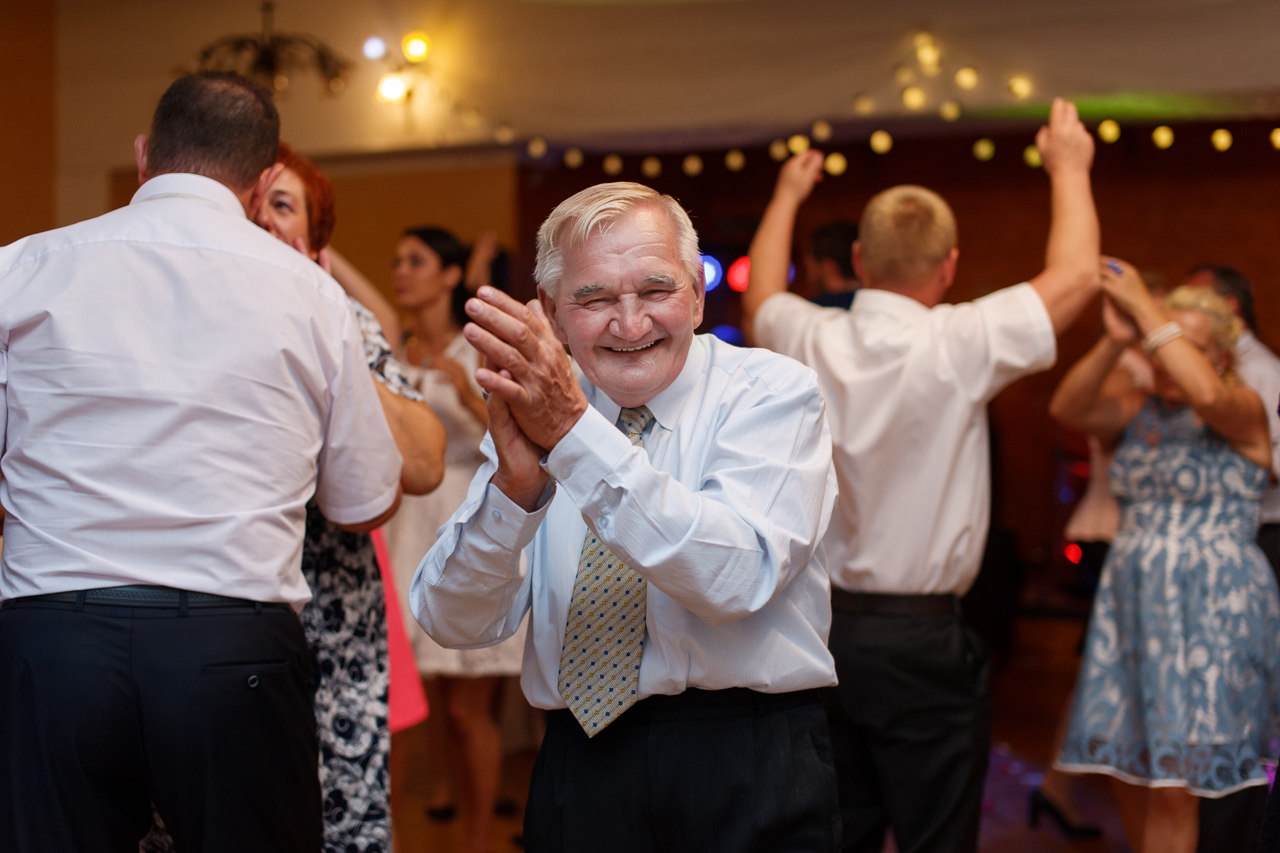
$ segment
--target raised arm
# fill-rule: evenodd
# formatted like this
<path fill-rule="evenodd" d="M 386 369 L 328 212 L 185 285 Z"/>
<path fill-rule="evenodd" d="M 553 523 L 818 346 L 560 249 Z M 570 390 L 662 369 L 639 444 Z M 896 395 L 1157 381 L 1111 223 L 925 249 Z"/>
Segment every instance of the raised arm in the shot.
<path fill-rule="evenodd" d="M 497 235 L 492 232 L 485 232 L 478 237 L 469 256 L 464 279 L 464 285 L 470 293 L 476 293 L 481 286 L 491 285 L 491 264 L 497 256 L 499 251 Z"/>
<path fill-rule="evenodd" d="M 787 290 L 793 231 L 798 208 L 810 194 L 816 183 L 822 179 L 823 155 L 814 149 L 787 160 L 781 169 L 773 196 L 750 246 L 750 272 L 748 288 L 743 296 L 744 328 L 749 332 L 753 329 L 756 311 L 770 297 Z"/>
<path fill-rule="evenodd" d="M 1109 299 L 1104 302 L 1104 335 L 1092 349 L 1068 371 L 1055 391 L 1049 407 L 1050 414 L 1063 425 L 1095 436 L 1108 445 L 1115 443 L 1141 406 L 1144 395 L 1125 379 L 1125 371 L 1116 369 L 1120 356 L 1136 339 L 1136 330 L 1131 321 L 1121 315 Z"/>
<path fill-rule="evenodd" d="M 1264 405 L 1255 391 L 1243 384 L 1228 384 L 1219 373 L 1220 365 L 1213 364 L 1204 349 L 1190 338 L 1186 336 L 1178 336 L 1159 344 L 1154 357 L 1158 366 L 1176 383 L 1198 415 L 1245 457 L 1268 469 L 1273 466 L 1269 423 Z M 1109 298 L 1132 317 L 1139 333 L 1145 337 L 1169 323 L 1170 318 L 1151 296 L 1136 269 L 1123 262 L 1110 261 L 1115 267 L 1102 269 L 1101 282 Z M 1174 312 L 1184 324 L 1205 316 L 1197 312 Z"/>
<path fill-rule="evenodd" d="M 1030 282 L 1046 306 L 1056 333 L 1060 333 L 1073 322 L 1099 290 L 1099 225 L 1092 195 L 1089 174 L 1094 152 L 1093 138 L 1080 121 L 1074 104 L 1056 98 L 1052 105 L 1049 123 L 1037 133 L 1037 144 L 1051 182 L 1052 216 L 1044 271 Z"/>
<path fill-rule="evenodd" d="M 326 268 L 349 295 L 375 315 L 385 336 L 397 346 L 401 336 L 398 314 L 395 309 L 374 285 L 342 255 L 331 246 L 324 250 L 329 264 Z"/>

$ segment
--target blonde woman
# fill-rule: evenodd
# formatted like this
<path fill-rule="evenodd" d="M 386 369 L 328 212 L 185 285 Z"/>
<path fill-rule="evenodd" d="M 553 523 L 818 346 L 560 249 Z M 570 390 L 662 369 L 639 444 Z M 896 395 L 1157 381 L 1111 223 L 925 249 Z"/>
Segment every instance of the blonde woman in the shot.
<path fill-rule="evenodd" d="M 1103 273 L 1105 335 L 1065 377 L 1051 402 L 1051 413 L 1065 425 L 1088 433 L 1117 448 L 1111 467 L 1111 488 L 1121 504 L 1121 523 L 1105 565 L 1095 603 L 1068 733 L 1056 766 L 1063 771 L 1112 775 L 1126 833 L 1135 852 L 1190 853 L 1197 848 L 1198 797 L 1215 798 L 1268 780 L 1260 761 L 1275 758 L 1271 740 L 1280 730 L 1280 593 L 1264 556 L 1255 544 L 1259 508 L 1271 464 L 1269 429 L 1263 401 L 1232 373 L 1233 347 L 1241 328 L 1227 303 L 1208 289 L 1178 288 L 1158 305 L 1132 266 L 1109 260 Z M 1155 394 L 1103 385 L 1125 348 L 1140 337 L 1154 364 Z"/>

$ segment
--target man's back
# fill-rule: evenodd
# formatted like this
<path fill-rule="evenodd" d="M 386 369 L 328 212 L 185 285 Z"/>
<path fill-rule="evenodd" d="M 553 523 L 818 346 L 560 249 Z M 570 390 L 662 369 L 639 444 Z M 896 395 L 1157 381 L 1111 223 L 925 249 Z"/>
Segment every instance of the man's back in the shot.
<path fill-rule="evenodd" d="M 863 289 L 849 312 L 817 308 L 790 294 L 775 296 L 759 310 L 755 333 L 760 343 L 815 368 L 827 402 L 841 496 L 826 541 L 829 568 L 835 587 L 870 592 L 963 593 L 973 581 L 984 545 L 989 513 L 989 458 L 986 403 L 1013 379 L 1052 364 L 1056 351 L 1053 329 L 1039 297 L 1026 285 L 996 293 L 975 302 L 927 308 L 914 299 L 884 290 Z"/>
<path fill-rule="evenodd" d="M 362 364 L 358 338 L 341 290 L 311 262 L 248 221 L 233 194 L 215 180 L 175 173 L 150 180 L 129 207 L 87 222 L 23 240 L 0 251 L 0 342 L 5 364 L 6 440 L 0 496 L 8 513 L 0 598 L 125 583 L 153 584 L 297 604 L 309 596 L 298 569 L 305 504 L 320 478 L 320 501 L 325 503 L 326 434 L 351 429 L 346 411 L 378 404 L 372 388 L 339 377 Z M 375 428 L 369 478 L 386 484 L 329 500 L 340 522 L 354 522 L 381 491 L 395 491 L 395 470 L 385 474 Z M 358 467 L 351 457 L 365 451 L 348 446 L 332 473 L 338 480 Z M 349 398 L 334 406 L 338 387 Z M 355 431 L 369 432 L 367 419 Z"/>

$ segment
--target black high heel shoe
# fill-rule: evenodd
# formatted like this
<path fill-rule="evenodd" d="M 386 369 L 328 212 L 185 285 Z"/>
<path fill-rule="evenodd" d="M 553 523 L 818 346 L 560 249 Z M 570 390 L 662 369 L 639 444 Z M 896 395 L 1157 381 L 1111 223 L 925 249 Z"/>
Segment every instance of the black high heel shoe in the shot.
<path fill-rule="evenodd" d="M 1094 839 L 1102 837 L 1103 832 L 1100 826 L 1072 823 L 1053 801 L 1041 792 L 1040 788 L 1034 788 L 1030 793 L 1028 807 L 1028 826 L 1032 829 L 1036 829 L 1042 812 L 1049 816 L 1057 825 L 1060 831 L 1069 839 Z"/>

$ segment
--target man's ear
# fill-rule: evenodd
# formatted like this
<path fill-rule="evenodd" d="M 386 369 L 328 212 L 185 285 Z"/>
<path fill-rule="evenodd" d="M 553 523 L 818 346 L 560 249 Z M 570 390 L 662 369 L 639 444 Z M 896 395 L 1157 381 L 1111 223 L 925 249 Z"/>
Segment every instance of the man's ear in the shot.
<path fill-rule="evenodd" d="M 822 288 L 827 291 L 835 291 L 844 288 L 844 273 L 834 259 L 827 257 L 819 261 Z"/>
<path fill-rule="evenodd" d="M 860 281 L 867 282 L 867 277 L 865 273 L 862 259 L 860 241 L 855 241 L 852 246 L 852 262 L 857 276 Z"/>
<path fill-rule="evenodd" d="M 944 292 L 953 285 L 957 265 L 959 252 L 958 247 L 953 247 L 947 258 L 943 263 L 943 276 L 942 289 Z"/>
<path fill-rule="evenodd" d="M 135 151 L 135 158 L 138 171 L 138 181 L 140 186 L 146 182 L 147 178 L 147 159 L 149 140 L 148 134 L 141 134 L 136 137 L 134 145 Z"/>
<path fill-rule="evenodd" d="M 253 187 L 246 206 L 246 215 L 251 220 L 255 220 L 258 212 L 265 199 L 270 188 L 285 168 L 284 164 L 276 163 L 264 170 Z"/>
<path fill-rule="evenodd" d="M 567 335 L 562 325 L 556 302 L 540 284 L 537 291 L 539 302 L 554 334 L 561 343 L 567 345 L 568 343 Z"/>

